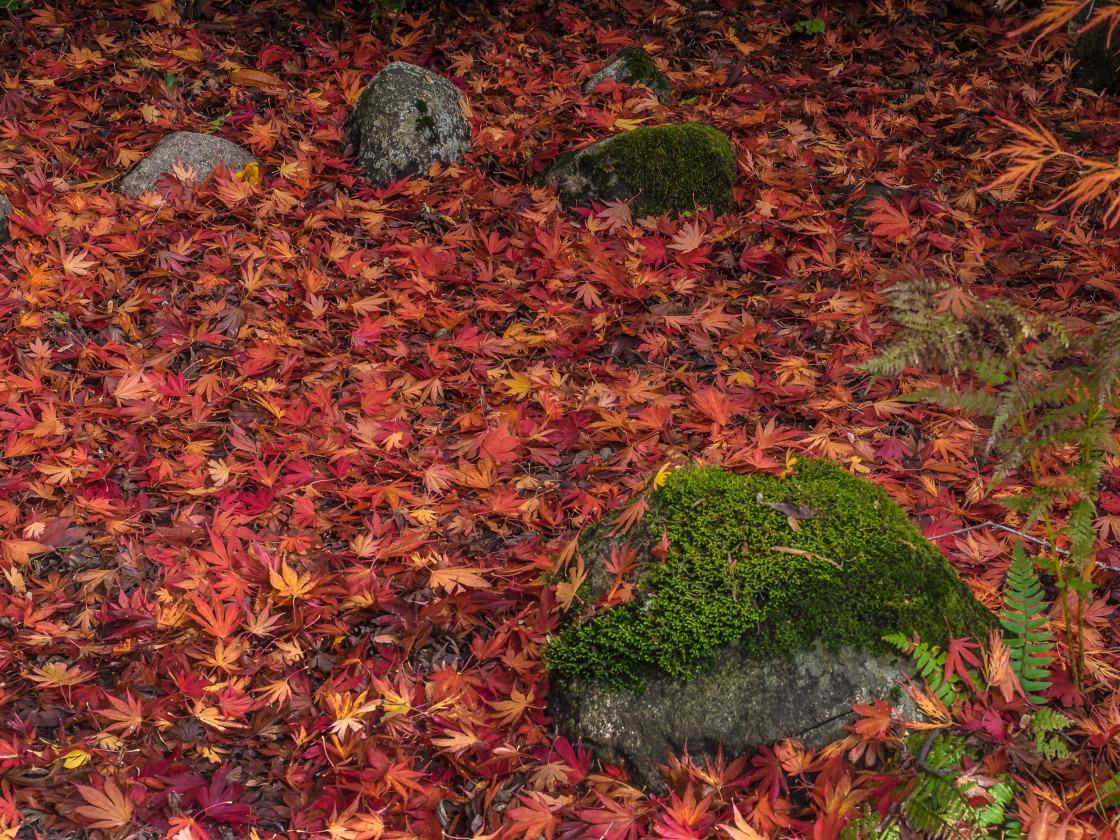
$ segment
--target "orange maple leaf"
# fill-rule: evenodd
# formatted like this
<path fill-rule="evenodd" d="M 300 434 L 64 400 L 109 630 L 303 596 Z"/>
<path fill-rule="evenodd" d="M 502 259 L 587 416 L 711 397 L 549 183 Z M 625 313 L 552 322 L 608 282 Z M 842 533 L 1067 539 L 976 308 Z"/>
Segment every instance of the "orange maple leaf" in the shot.
<path fill-rule="evenodd" d="M 649 511 L 649 505 L 645 497 L 640 497 L 621 512 L 617 520 L 613 529 L 608 532 L 608 536 L 613 536 L 617 533 L 621 532 L 625 533 L 633 526 L 639 523 L 643 517 L 645 512 Z"/>
<path fill-rule="evenodd" d="M 958 319 L 963 318 L 965 311 L 976 312 L 975 301 L 966 290 L 959 288 L 951 288 L 940 292 L 935 295 L 939 301 L 936 311 L 941 312 L 948 310 Z"/>
<path fill-rule="evenodd" d="M 703 244 L 705 232 L 698 221 L 697 222 L 685 223 L 674 236 L 668 248 L 686 253 L 696 250 Z"/>
<path fill-rule="evenodd" d="M 88 805 L 77 807 L 74 812 L 92 822 L 87 825 L 91 828 L 100 828 L 113 830 L 122 828 L 131 822 L 133 811 L 133 804 L 126 795 L 117 785 L 112 778 L 105 780 L 104 788 L 100 790 L 92 786 L 76 785 L 77 790 Z"/>

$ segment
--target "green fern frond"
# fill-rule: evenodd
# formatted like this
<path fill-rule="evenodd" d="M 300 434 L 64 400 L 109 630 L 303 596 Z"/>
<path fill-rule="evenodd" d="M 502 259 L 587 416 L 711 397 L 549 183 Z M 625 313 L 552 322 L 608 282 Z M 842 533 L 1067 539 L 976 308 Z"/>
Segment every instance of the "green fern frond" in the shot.
<path fill-rule="evenodd" d="M 1043 601 L 1042 588 L 1033 567 L 1033 562 L 1027 558 L 1019 540 L 1014 549 L 1012 562 L 1008 570 L 1004 606 L 1000 618 L 1001 625 L 1013 636 L 1007 639 L 1012 668 L 1018 677 L 1027 697 L 1033 703 L 1041 706 L 1045 701 L 1037 693 L 1050 687 L 1049 665 L 1054 658 L 1051 652 L 1055 647 L 1052 634 L 1045 626 L 1048 620 L 1046 612 L 1049 605 Z"/>
<path fill-rule="evenodd" d="M 1097 533 L 1094 522 L 1095 510 L 1093 503 L 1088 499 L 1083 498 L 1077 501 L 1070 509 L 1066 525 L 1066 530 L 1071 539 L 1070 552 L 1071 556 L 1075 561 L 1089 558 L 1092 553 L 1094 541 Z"/>
<path fill-rule="evenodd" d="M 951 782 L 938 776 L 925 774 L 904 804 L 904 813 L 909 823 L 928 837 L 949 840 L 967 840 L 969 824 L 961 818 L 968 814 L 970 808 L 967 800 Z"/>
<path fill-rule="evenodd" d="M 1103 807 L 1116 807 L 1120 806 L 1120 770 L 1101 785 L 1098 790 L 1099 799 Z"/>
<path fill-rule="evenodd" d="M 951 706 L 958 696 L 955 684 L 959 678 L 955 673 L 947 680 L 944 675 L 945 671 L 946 653 L 941 651 L 937 645 L 931 647 L 922 641 L 915 642 L 900 633 L 883 636 L 884 640 L 900 649 L 903 653 L 912 657 L 918 672 L 925 680 L 931 691 L 946 707 Z"/>
<path fill-rule="evenodd" d="M 1071 719 L 1047 707 L 1043 707 L 1032 716 L 1031 723 L 1035 734 L 1036 750 L 1042 758 L 1048 761 L 1053 761 L 1071 757 L 1071 753 L 1061 733 L 1073 723 Z"/>
<path fill-rule="evenodd" d="M 963 838 L 992 837 L 991 829 L 1004 829 L 1006 808 L 1014 799 L 1014 784 L 1005 780 L 989 789 L 985 794 L 991 801 L 981 805 L 971 805 L 970 798 L 977 790 L 966 786 L 961 776 L 966 753 L 973 762 L 977 758 L 967 750 L 963 739 L 941 734 L 930 734 L 931 741 L 922 743 L 921 751 L 926 754 L 922 774 L 904 801 L 902 810 L 907 822 L 930 838 Z"/>

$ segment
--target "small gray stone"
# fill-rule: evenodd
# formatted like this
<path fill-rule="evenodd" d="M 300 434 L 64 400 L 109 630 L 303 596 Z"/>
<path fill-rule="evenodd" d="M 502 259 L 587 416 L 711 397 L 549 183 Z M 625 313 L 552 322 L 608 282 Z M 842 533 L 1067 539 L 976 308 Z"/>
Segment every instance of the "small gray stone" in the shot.
<path fill-rule="evenodd" d="M 6 243 L 10 238 L 8 227 L 7 216 L 14 211 L 13 204 L 0 194 L 0 245 Z"/>
<path fill-rule="evenodd" d="M 664 103 L 670 91 L 668 80 L 656 67 L 651 58 L 644 50 L 635 46 L 627 46 L 618 51 L 599 72 L 590 77 L 583 85 L 582 92 L 586 95 L 590 95 L 599 83 L 608 79 L 619 83 L 642 84 L 654 92 L 660 102 Z"/>
<path fill-rule="evenodd" d="M 872 211 L 869 205 L 873 200 L 881 198 L 893 203 L 897 199 L 903 199 L 910 195 L 910 191 L 904 189 L 888 186 L 878 182 L 868 182 L 861 187 L 854 185 L 843 185 L 835 191 L 836 200 L 843 201 L 857 192 L 863 193 L 849 208 L 846 214 L 846 218 L 858 227 L 862 227 L 863 221 Z"/>
<path fill-rule="evenodd" d="M 459 164 L 471 143 L 471 127 L 463 115 L 462 98 L 457 88 L 448 80 L 424 68 L 401 62 L 392 62 L 373 77 L 361 95 L 351 117 L 350 126 L 355 136 L 359 159 L 372 183 L 379 189 L 425 170 L 433 163 Z"/>
<path fill-rule="evenodd" d="M 225 139 L 212 135 L 183 131 L 173 133 L 163 138 L 148 156 L 121 180 L 120 190 L 133 198 L 153 188 L 164 175 L 171 173 L 177 160 L 195 170 L 197 181 L 205 180 L 221 163 L 232 171 L 238 171 L 250 164 L 259 162 L 242 148 Z"/>

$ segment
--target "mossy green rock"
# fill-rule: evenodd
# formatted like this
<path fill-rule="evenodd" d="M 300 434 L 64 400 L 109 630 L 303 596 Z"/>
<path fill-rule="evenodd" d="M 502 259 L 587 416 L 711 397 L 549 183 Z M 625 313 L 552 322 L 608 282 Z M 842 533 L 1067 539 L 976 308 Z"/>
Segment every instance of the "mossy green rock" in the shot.
<path fill-rule="evenodd" d="M 611 137 L 587 147 L 562 154 L 542 176 L 542 183 L 558 184 L 560 201 L 566 206 L 589 206 L 593 203 L 629 202 L 634 216 L 678 215 L 700 208 L 710 208 L 718 215 L 731 210 L 736 172 L 735 151 L 728 137 L 713 127 L 697 121 L 683 124 L 639 128 Z"/>
<path fill-rule="evenodd" d="M 585 82 L 582 90 L 585 95 L 590 95 L 601 81 L 610 80 L 626 84 L 640 84 L 649 88 L 662 103 L 666 100 L 670 91 L 669 81 L 657 68 L 651 57 L 641 48 L 634 46 L 628 46 L 619 50 L 600 71 L 592 76 Z"/>
<path fill-rule="evenodd" d="M 1113 32 L 1111 44 L 1107 43 L 1108 24 L 1102 24 L 1086 32 L 1079 37 L 1070 57 L 1077 62 L 1072 72 L 1072 80 L 1076 85 L 1103 93 L 1120 94 L 1120 31 Z"/>
<path fill-rule="evenodd" d="M 854 703 L 902 697 L 893 681 L 904 661 L 881 637 L 894 632 L 918 633 L 925 642 L 946 646 L 949 632 L 985 639 L 996 619 L 974 597 L 937 549 L 926 541 L 882 490 L 828 462 L 805 459 L 788 478 L 731 475 L 715 468 L 687 468 L 672 474 L 663 488 L 648 495 L 649 510 L 630 534 L 609 536 L 613 523 L 609 518 L 580 540 L 589 578 L 579 593 L 582 604 L 545 652 L 552 671 L 550 707 L 562 734 L 592 746 L 603 760 L 626 763 L 639 781 L 657 787 L 656 761 L 664 762 L 666 748 L 680 752 L 686 743 L 692 755 L 714 755 L 719 740 L 729 756 L 790 736 L 816 748 L 842 737 Z M 626 545 L 637 552 L 626 580 L 636 586 L 630 602 L 606 609 L 600 602 L 616 580 L 606 563 Z"/>

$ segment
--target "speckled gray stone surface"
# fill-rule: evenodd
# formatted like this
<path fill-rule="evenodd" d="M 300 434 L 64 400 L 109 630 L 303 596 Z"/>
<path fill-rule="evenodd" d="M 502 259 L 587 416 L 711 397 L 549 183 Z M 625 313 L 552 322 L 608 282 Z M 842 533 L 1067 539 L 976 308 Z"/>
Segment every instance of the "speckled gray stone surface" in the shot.
<path fill-rule="evenodd" d="M 221 162 L 232 171 L 237 171 L 252 163 L 257 163 L 256 159 L 245 150 L 228 140 L 212 135 L 182 131 L 173 133 L 163 138 L 148 156 L 122 179 L 120 186 L 121 191 L 130 196 L 135 197 L 146 191 L 154 189 L 158 181 L 166 174 L 170 173 L 178 160 L 195 170 L 197 181 L 205 180 Z"/>
<path fill-rule="evenodd" d="M 715 669 L 686 684 L 661 673 L 647 677 L 640 695 L 579 681 L 551 685 L 548 703 L 560 732 L 574 744 L 578 738 L 602 760 L 625 765 L 636 782 L 659 790 L 664 787 L 654 763 L 666 764 L 666 747 L 679 756 L 687 748 L 692 758 L 715 757 L 722 739 L 723 755 L 729 760 L 759 746 L 794 737 L 809 748 L 819 748 L 846 736 L 845 726 L 855 721 L 851 705 L 893 695 L 891 704 L 911 720 L 921 719 L 913 700 L 894 685 L 902 670 L 913 676 L 912 665 L 899 656 L 877 657 L 847 648 L 832 654 L 822 644 L 789 658 L 755 662 L 742 654 L 737 645 L 727 646 Z"/>
<path fill-rule="evenodd" d="M 351 118 L 350 127 L 358 147 L 358 157 L 370 180 L 376 187 L 382 187 L 424 171 L 433 163 L 454 164 L 460 163 L 471 142 L 470 125 L 463 116 L 460 93 L 450 81 L 429 70 L 402 62 L 393 62 L 374 76 L 361 95 Z"/>
<path fill-rule="evenodd" d="M 0 244 L 6 243 L 10 238 L 8 227 L 7 217 L 14 209 L 12 204 L 4 197 L 0 194 Z"/>

